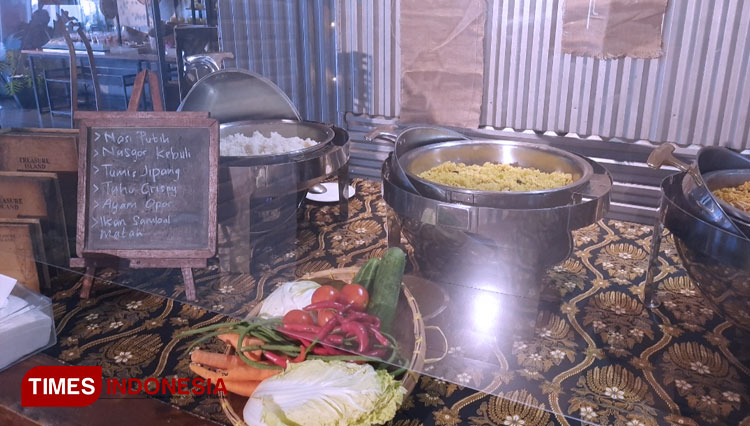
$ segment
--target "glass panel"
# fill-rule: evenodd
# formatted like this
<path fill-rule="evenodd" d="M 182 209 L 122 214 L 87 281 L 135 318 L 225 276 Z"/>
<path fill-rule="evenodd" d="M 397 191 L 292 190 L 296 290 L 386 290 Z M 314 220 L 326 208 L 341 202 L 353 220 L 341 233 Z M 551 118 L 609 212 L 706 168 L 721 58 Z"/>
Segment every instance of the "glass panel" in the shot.
<path fill-rule="evenodd" d="M 728 76 L 702 85 L 716 96 L 684 88 L 684 75 L 696 85 L 705 70 L 669 71 L 689 67 L 673 57 L 680 18 L 712 7 L 668 2 L 665 57 L 604 60 L 562 53 L 555 34 L 562 32 L 562 2 L 490 2 L 485 31 L 486 56 L 480 129 L 416 129 L 398 120 L 402 87 L 397 10 L 381 1 L 378 8 L 356 2 L 259 2 L 159 2 L 162 26 L 155 26 L 151 8 L 137 1 L 119 3 L 119 20 L 106 16 L 102 2 L 83 1 L 73 5 L 43 6 L 52 16 L 64 9 L 79 20 L 94 45 L 95 68 L 78 44 L 72 88 L 67 44 L 43 22 L 34 29 L 51 36 L 49 43 L 24 49 L 24 33 L 1 28 L 4 39 L 0 107 L 0 272 L 18 276 L 29 287 L 53 294 L 58 283 L 80 280 L 79 288 L 94 298 L 102 285 L 118 285 L 189 304 L 227 316 L 237 330 L 261 333 L 294 359 L 301 343 L 323 340 L 309 356 L 367 357 L 394 371 L 404 368 L 445 383 L 491 394 L 521 411 L 598 424 L 680 423 L 680 414 L 702 423 L 746 409 L 747 356 L 742 346 L 747 283 L 742 267 L 702 268 L 708 255 L 685 243 L 698 230 L 744 249 L 744 243 L 698 223 L 673 179 L 668 212 L 692 223 L 665 233 L 654 262 L 659 310 L 644 307 L 654 211 L 666 173 L 648 171 L 642 145 L 547 134 L 551 130 L 664 143 L 699 134 L 740 149 L 747 131 L 741 73 L 747 61 L 740 47 L 711 54 Z M 79 139 L 71 115 L 72 91 L 78 95 L 74 110 L 125 111 L 132 96 L 138 71 L 156 71 L 167 111 L 207 111 L 221 123 L 216 196 L 216 253 L 207 259 L 143 255 L 123 257 L 84 249 L 96 240 L 108 247 L 183 249 L 169 226 L 206 222 L 176 209 L 209 198 L 197 178 L 194 187 L 181 183 L 203 172 L 193 158 L 208 152 L 174 138 L 166 155 L 157 126 L 143 127 L 153 135 L 96 145 Z M 330 308 L 310 308 L 313 325 L 258 318 L 262 308 L 282 312 L 312 304 L 311 294 L 281 296 L 288 282 L 307 280 L 341 289 L 372 259 L 383 259 L 391 246 L 405 250 L 405 272 L 390 326 L 387 312 L 376 320 L 339 300 Z M 440 187 L 415 175 L 447 160 L 480 164 L 490 161 L 572 175 L 569 189 L 549 193 L 524 191 L 524 197 Z M 723 105 L 729 125 L 720 127 L 721 119 L 696 105 Z M 416 150 L 439 143 L 443 149 L 406 163 Z M 388 298 L 376 289 L 388 278 L 380 268 L 369 298 Z M 741 36 L 690 29 L 683 32 L 733 40 Z M 156 103 L 148 89 L 138 108 L 151 111 Z M 85 186 L 77 172 L 81 159 L 89 163 Z M 629 214 L 647 225 L 608 219 Z M 378 126 L 391 126 L 374 140 L 366 134 Z M 324 316 L 335 318 L 336 326 L 325 333 Z M 704 128 L 681 128 L 681 124 L 704 121 Z M 86 289 L 86 273 L 96 275 L 92 289 Z M 695 101 L 678 106 L 677 92 Z M 735 11 L 743 23 L 749 15 L 746 7 Z M 91 77 L 98 75 L 100 104 Z M 80 221 L 86 195 L 87 221 Z M 723 301 L 732 299 L 732 312 L 727 313 Z M 491 421 L 514 424 L 512 416 Z M 725 5 L 712 14 L 730 14 Z M 176 26 L 208 22 L 216 26 Z M 191 279 L 196 293 L 188 298 Z M 719 282 L 708 289 L 701 282 Z"/>

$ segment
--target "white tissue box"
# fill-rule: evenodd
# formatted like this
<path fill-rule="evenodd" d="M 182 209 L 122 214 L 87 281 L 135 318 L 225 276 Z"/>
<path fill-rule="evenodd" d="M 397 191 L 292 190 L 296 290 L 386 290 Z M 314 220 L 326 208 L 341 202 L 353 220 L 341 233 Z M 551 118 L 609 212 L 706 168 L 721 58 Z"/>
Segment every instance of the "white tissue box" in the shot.
<path fill-rule="evenodd" d="M 32 292 L 18 283 L 11 292 L 7 302 L 4 307 L 0 308 L 0 360 L 0 371 L 55 344 L 56 337 L 51 299 Z"/>

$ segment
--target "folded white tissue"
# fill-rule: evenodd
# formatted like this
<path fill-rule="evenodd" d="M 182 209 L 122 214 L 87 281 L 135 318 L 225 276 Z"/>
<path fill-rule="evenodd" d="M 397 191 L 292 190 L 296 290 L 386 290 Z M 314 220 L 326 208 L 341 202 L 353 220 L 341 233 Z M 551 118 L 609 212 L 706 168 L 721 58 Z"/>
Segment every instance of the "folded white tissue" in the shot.
<path fill-rule="evenodd" d="M 53 345 L 56 341 L 56 336 L 54 332 L 54 323 L 52 315 L 51 301 L 47 298 L 34 293 L 20 285 L 15 285 L 0 310 L 0 357 L 0 371 L 26 357 Z"/>

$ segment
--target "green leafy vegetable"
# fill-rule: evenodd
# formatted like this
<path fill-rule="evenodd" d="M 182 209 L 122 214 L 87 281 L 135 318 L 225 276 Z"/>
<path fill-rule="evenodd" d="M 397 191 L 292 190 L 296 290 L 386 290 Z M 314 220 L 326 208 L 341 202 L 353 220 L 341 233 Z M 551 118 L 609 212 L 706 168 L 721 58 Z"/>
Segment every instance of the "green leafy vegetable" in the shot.
<path fill-rule="evenodd" d="M 325 362 L 318 360 L 310 360 L 297 364 L 291 364 L 284 372 L 263 381 L 256 389 L 243 410 L 244 421 L 250 426 L 265 425 L 271 426 L 288 425 L 368 425 L 385 423 L 393 418 L 407 391 L 384 370 L 376 370 L 368 364 L 360 365 L 338 361 Z"/>

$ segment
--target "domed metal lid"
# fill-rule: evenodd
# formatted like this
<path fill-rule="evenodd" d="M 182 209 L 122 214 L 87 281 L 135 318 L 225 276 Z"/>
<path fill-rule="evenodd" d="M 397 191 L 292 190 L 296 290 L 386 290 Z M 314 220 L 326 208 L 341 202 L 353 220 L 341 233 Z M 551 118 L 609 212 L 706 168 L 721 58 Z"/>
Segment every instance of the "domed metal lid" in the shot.
<path fill-rule="evenodd" d="M 301 120 L 299 112 L 285 93 L 271 81 L 260 75 L 246 70 L 236 69 L 226 69 L 208 75 L 200 79 L 191 89 L 185 97 L 177 110 L 182 111 L 209 111 L 212 117 L 223 123 L 251 120 L 285 119 L 299 121 Z"/>

